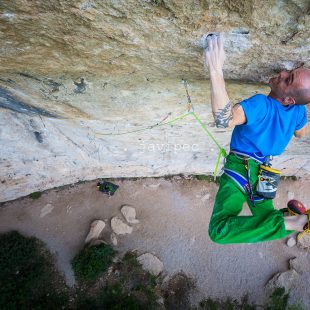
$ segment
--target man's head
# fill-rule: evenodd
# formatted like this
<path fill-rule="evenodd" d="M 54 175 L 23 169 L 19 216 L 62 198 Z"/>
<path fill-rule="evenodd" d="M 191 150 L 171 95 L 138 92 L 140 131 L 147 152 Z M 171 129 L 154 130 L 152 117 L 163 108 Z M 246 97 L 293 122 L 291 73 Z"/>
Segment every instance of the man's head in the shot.
<path fill-rule="evenodd" d="M 284 71 L 280 72 L 278 76 L 274 77 L 269 80 L 269 84 L 271 88 L 270 96 L 279 101 L 284 105 L 295 104 L 306 104 L 310 102 L 310 69 L 304 68 L 301 67 L 290 71 Z"/>

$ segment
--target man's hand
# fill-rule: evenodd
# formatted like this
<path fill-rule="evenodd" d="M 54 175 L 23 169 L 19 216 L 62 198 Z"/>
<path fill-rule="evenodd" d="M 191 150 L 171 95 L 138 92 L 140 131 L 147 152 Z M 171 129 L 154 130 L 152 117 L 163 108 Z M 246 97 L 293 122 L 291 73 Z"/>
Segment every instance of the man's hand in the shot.
<path fill-rule="evenodd" d="M 205 60 L 209 67 L 210 73 L 210 75 L 215 74 L 222 74 L 222 71 L 225 59 L 226 58 L 224 50 L 224 39 L 222 34 L 218 35 L 211 35 L 207 36 L 206 41 L 207 39 L 208 46 L 205 50 Z"/>
<path fill-rule="evenodd" d="M 223 67 L 225 59 L 224 44 L 224 40 L 223 35 L 212 35 L 207 37 L 208 47 L 205 51 L 205 60 L 209 67 L 211 83 L 211 100 L 212 110 L 215 122 L 216 128 L 231 128 L 236 125 L 244 124 L 246 122 L 246 118 L 242 107 L 239 103 L 233 107 L 231 102 L 226 91 L 224 78 L 223 75 Z"/>

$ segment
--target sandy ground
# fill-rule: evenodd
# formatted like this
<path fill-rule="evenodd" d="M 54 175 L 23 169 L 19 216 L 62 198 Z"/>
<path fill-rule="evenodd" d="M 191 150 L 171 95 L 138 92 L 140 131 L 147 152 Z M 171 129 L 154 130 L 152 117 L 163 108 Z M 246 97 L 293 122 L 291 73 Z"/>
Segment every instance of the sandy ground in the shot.
<path fill-rule="evenodd" d="M 192 297 L 194 301 L 204 296 L 241 298 L 245 294 L 249 295 L 251 301 L 262 303 L 267 295 L 264 286 L 274 274 L 288 269 L 288 260 L 297 257 L 300 275 L 291 294 L 292 302 L 298 301 L 310 305 L 308 290 L 310 283 L 310 274 L 309 253 L 296 247 L 291 248 L 287 247 L 284 240 L 254 244 L 228 245 L 219 245 L 212 242 L 208 235 L 208 226 L 218 185 L 205 181 L 175 177 L 171 179 L 155 178 L 131 180 L 114 180 L 120 187 L 114 196 L 110 197 L 96 190 L 96 181 L 45 191 L 37 201 L 27 197 L 2 204 L 0 210 L 0 232 L 17 230 L 27 235 L 35 236 L 44 241 L 57 258 L 58 267 L 65 275 L 68 285 L 74 285 L 74 278 L 69 262 L 83 246 L 91 222 L 96 219 L 105 219 L 107 224 L 105 236 L 109 236 L 111 216 L 120 215 L 120 207 L 125 204 L 135 207 L 140 223 L 135 225 L 132 235 L 119 236 L 117 249 L 121 252 L 136 249 L 139 253 L 150 252 L 158 256 L 164 262 L 164 273 L 169 275 L 182 270 L 196 281 L 197 291 Z M 303 201 L 309 207 L 309 182 L 305 183 L 298 181 L 287 180 L 282 181 L 275 204 L 277 208 L 284 207 L 288 199 L 294 197 Z M 248 212 L 246 207 L 243 215 Z"/>

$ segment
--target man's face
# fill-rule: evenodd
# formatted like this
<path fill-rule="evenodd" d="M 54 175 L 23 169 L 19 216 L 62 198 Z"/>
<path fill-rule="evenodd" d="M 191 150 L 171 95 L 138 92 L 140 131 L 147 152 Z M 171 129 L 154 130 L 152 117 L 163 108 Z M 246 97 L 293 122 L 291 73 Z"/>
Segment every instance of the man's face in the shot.
<path fill-rule="evenodd" d="M 308 70 L 304 68 L 299 68 L 289 71 L 281 71 L 278 76 L 274 77 L 269 80 L 269 84 L 271 88 L 271 92 L 279 98 L 284 98 L 288 96 L 293 96 L 294 92 L 299 89 L 307 88 L 309 85 L 310 79 Z"/>

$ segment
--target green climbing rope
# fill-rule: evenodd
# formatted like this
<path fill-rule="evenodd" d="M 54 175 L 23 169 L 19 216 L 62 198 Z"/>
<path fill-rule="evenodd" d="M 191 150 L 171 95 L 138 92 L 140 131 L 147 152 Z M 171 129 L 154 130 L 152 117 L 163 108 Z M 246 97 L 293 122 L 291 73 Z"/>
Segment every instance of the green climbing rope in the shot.
<path fill-rule="evenodd" d="M 127 134 L 141 132 L 146 131 L 152 129 L 156 127 L 173 124 L 174 123 L 190 115 L 194 116 L 195 119 L 206 133 L 207 133 L 210 138 L 216 145 L 219 149 L 219 153 L 214 171 L 214 177 L 215 179 L 217 173 L 221 158 L 221 157 L 226 158 L 227 154 L 224 148 L 221 147 L 221 146 L 214 137 L 211 133 L 194 112 L 189 112 L 185 114 L 175 118 L 167 122 L 163 122 L 143 128 L 135 130 L 123 132 L 121 133 L 96 133 L 97 135 L 108 136 L 114 136 L 125 135 Z"/>

